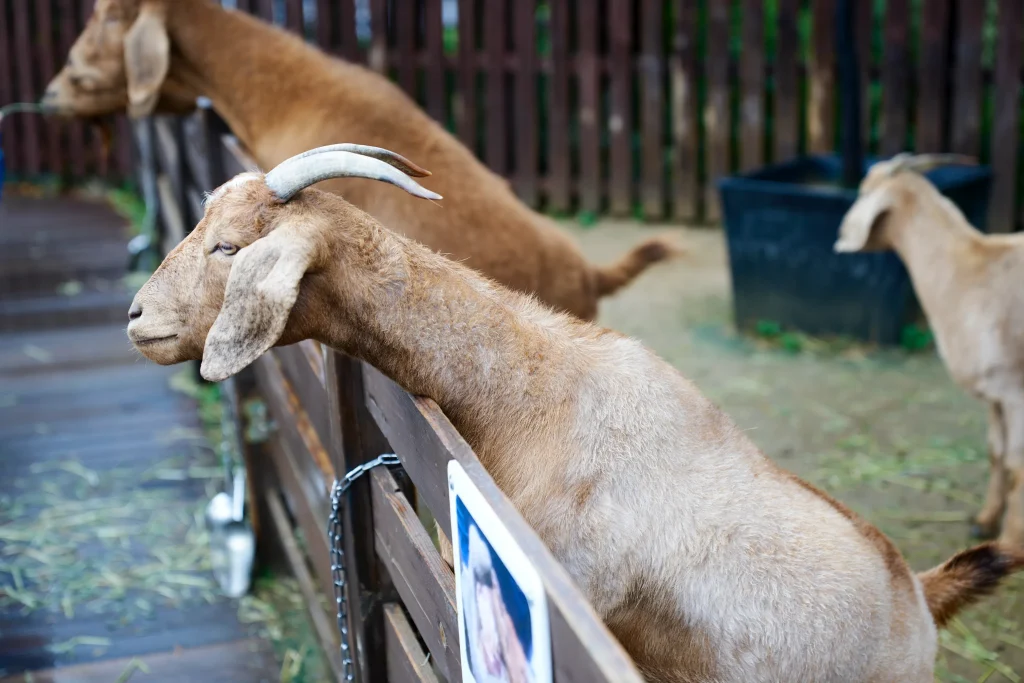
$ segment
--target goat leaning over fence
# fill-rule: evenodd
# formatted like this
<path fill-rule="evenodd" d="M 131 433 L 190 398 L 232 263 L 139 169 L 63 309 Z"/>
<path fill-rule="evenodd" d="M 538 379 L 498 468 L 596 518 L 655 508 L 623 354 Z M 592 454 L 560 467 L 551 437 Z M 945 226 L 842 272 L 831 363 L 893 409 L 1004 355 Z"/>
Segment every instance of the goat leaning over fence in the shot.
<path fill-rule="evenodd" d="M 137 116 L 162 111 L 180 112 L 184 103 L 206 95 L 262 168 L 270 168 L 293 154 L 341 139 L 356 139 L 371 145 L 386 144 L 426 163 L 439 175 L 429 186 L 452 198 L 442 207 L 422 207 L 414 199 L 385 191 L 376 183 L 351 179 L 326 183 L 320 188 L 336 192 L 386 224 L 395 226 L 408 236 L 519 291 L 535 294 L 545 303 L 588 320 L 596 317 L 599 299 L 620 289 L 652 264 L 670 257 L 677 249 L 658 237 L 640 244 L 615 264 L 601 268 L 588 263 L 573 241 L 550 220 L 530 210 L 512 192 L 507 182 L 480 163 L 473 154 L 386 78 L 363 67 L 329 57 L 295 35 L 208 0 L 101 0 L 70 54 L 68 63 L 50 84 L 42 102 L 54 112 L 93 117 L 125 109 Z"/>
<path fill-rule="evenodd" d="M 634 340 L 557 312 L 401 237 L 337 196 L 305 188 L 324 176 L 360 176 L 393 183 L 418 197 L 435 197 L 398 170 L 416 168 L 396 154 L 352 146 L 356 152 L 323 151 L 286 161 L 267 174 L 242 173 L 213 193 L 201 223 L 167 258 L 134 299 L 127 333 L 142 354 L 163 365 L 202 358 L 202 375 L 215 382 L 238 372 L 271 347 L 313 338 L 376 366 L 412 393 L 433 398 L 471 445 L 492 477 L 567 569 L 604 620 L 652 681 L 931 681 L 937 644 L 936 628 L 1024 565 L 1024 557 L 993 543 L 978 546 L 923 574 L 914 575 L 887 537 L 825 494 L 777 467 L 682 375 Z"/>
<path fill-rule="evenodd" d="M 943 163 L 963 163 L 972 161 L 956 155 L 902 155 L 874 164 L 860 186 L 860 196 L 844 218 L 835 247 L 836 252 L 866 252 L 894 249 L 906 264 L 916 292 L 935 335 L 937 349 L 954 381 L 989 406 L 988 443 L 990 454 L 990 477 L 984 505 L 975 519 L 975 534 L 985 536 L 1000 535 L 1004 543 L 1024 549 L 1024 235 L 984 235 L 971 226 L 959 209 L 918 172 Z"/>

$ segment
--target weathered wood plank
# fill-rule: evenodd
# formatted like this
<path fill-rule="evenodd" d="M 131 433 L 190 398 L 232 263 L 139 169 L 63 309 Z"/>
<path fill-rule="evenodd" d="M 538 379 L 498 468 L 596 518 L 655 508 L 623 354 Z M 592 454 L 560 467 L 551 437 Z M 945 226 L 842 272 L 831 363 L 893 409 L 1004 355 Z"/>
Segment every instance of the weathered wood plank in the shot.
<path fill-rule="evenodd" d="M 460 640 L 456 613 L 455 580 L 452 570 L 444 563 L 410 503 L 400 489 L 392 474 L 380 468 L 371 472 L 376 551 L 380 556 L 397 591 L 432 655 L 440 673 L 453 683 L 461 680 Z"/>
<path fill-rule="evenodd" d="M 659 220 L 664 216 L 666 203 L 665 192 L 665 181 L 664 96 L 664 34 L 663 25 L 664 3 L 660 0 L 645 0 L 641 6 L 641 46 L 642 52 L 640 60 L 642 137 L 642 184 L 641 197 L 644 217 L 650 220 Z"/>
<path fill-rule="evenodd" d="M 397 82 L 412 99 L 418 100 L 416 62 L 416 12 L 417 0 L 395 0 L 394 7 L 394 18 L 396 29 L 396 40 L 394 48 L 394 52 L 397 57 Z"/>
<path fill-rule="evenodd" d="M 569 136 L 570 117 L 569 110 L 570 83 L 569 78 L 570 67 L 569 62 L 569 0 L 550 0 L 550 29 L 552 72 L 548 82 L 547 94 L 548 98 L 548 200 L 550 208 L 557 212 L 567 212 L 571 205 L 571 148 Z"/>
<path fill-rule="evenodd" d="M 447 106 L 446 95 L 442 5 L 441 0 L 425 0 L 423 7 L 424 37 L 426 64 L 425 82 L 426 94 L 426 109 L 431 116 L 443 126 L 447 126 Z"/>
<path fill-rule="evenodd" d="M 813 154 L 829 153 L 833 151 L 835 140 L 835 0 L 812 0 L 812 21 L 811 40 L 812 46 L 808 68 L 809 77 L 808 92 L 807 128 L 808 150 Z"/>
<path fill-rule="evenodd" d="M 13 59 L 17 71 L 18 99 L 25 102 L 32 102 L 37 100 L 34 84 L 33 66 L 36 60 L 28 57 L 32 52 L 31 33 L 28 9 L 28 0 L 13 0 L 13 38 L 15 55 L 21 55 L 25 57 Z M 13 156 L 21 171 L 34 176 L 42 171 L 40 121 L 36 115 L 23 115 L 12 118 L 9 124 L 13 124 L 14 130 L 10 137 L 12 145 L 20 149 L 20 154 Z"/>
<path fill-rule="evenodd" d="M 922 5 L 922 9 L 919 48 L 915 152 L 940 152 L 945 148 L 945 126 L 947 113 L 946 90 L 950 67 L 948 56 L 948 35 L 950 16 L 950 0 L 930 0 Z"/>
<path fill-rule="evenodd" d="M 740 171 L 748 171 L 764 164 L 765 125 L 764 116 L 765 109 L 764 96 L 765 77 L 763 0 L 744 0 L 742 7 L 742 29 L 743 45 L 741 49 L 740 80 Z"/>
<path fill-rule="evenodd" d="M 457 122 L 459 137 L 463 144 L 475 154 L 479 154 L 477 135 L 477 76 L 476 57 L 477 53 L 476 16 L 476 0 L 459 0 L 458 9 L 458 54 L 459 62 L 458 77 Z"/>
<path fill-rule="evenodd" d="M 36 14 L 35 18 L 37 56 L 40 72 L 40 78 L 37 88 L 37 96 L 42 93 L 46 85 L 46 81 L 58 71 L 54 66 L 62 60 L 55 58 L 53 36 L 56 25 L 53 17 L 51 0 L 44 0 L 36 4 Z M 46 150 L 47 170 L 51 173 L 61 173 L 64 166 L 62 147 L 60 123 L 52 118 L 45 123 L 46 133 Z"/>
<path fill-rule="evenodd" d="M 301 36 L 305 36 L 304 25 L 304 19 L 303 4 L 302 0 L 285 0 L 285 25 L 291 31 Z"/>
<path fill-rule="evenodd" d="M 801 0 L 779 0 L 776 53 L 773 76 L 774 80 L 773 119 L 773 162 L 789 161 L 799 153 L 800 125 L 800 102 L 798 60 L 799 38 L 797 19 Z"/>
<path fill-rule="evenodd" d="M 631 0 L 608 0 L 607 29 L 611 62 L 609 70 L 609 99 L 608 128 L 610 143 L 609 188 L 609 212 L 614 215 L 627 216 L 632 213 L 633 193 L 633 151 L 632 146 L 633 118 L 632 17 Z"/>
<path fill-rule="evenodd" d="M 500 175 L 505 175 L 508 170 L 508 157 L 507 153 L 508 133 L 506 110 L 506 72 L 504 59 L 506 52 L 507 11 L 506 0 L 489 0 L 484 6 L 483 21 L 486 51 L 488 60 L 486 111 L 485 122 L 487 133 L 486 160 L 491 170 Z"/>
<path fill-rule="evenodd" d="M 955 64 L 952 106 L 951 140 L 950 149 L 955 152 L 976 157 L 980 153 L 981 145 L 982 87 L 982 63 L 983 41 L 982 34 L 987 3 L 970 0 L 956 0 L 956 23 Z"/>
<path fill-rule="evenodd" d="M 429 665 L 427 658 L 401 607 L 395 604 L 389 604 L 384 606 L 385 630 L 385 640 L 388 656 L 388 683 L 438 683 L 438 679 Z"/>
<path fill-rule="evenodd" d="M 718 221 L 721 215 L 716 182 L 730 171 L 730 147 L 731 113 L 729 102 L 730 91 L 728 65 L 730 26 L 729 3 L 711 3 L 708 9 L 707 55 L 705 63 L 705 76 L 707 80 L 707 98 L 703 114 L 706 144 L 705 158 L 707 171 L 704 206 L 706 219 L 713 222 Z"/>
<path fill-rule="evenodd" d="M 582 212 L 595 213 L 601 210 L 602 182 L 602 169 L 600 149 L 600 121 L 601 115 L 597 12 L 577 11 L 577 65 L 579 101 L 579 182 L 578 189 L 580 208 Z"/>
<path fill-rule="evenodd" d="M 882 100 L 880 154 L 884 156 L 890 156 L 904 150 L 906 146 L 908 115 L 908 89 L 910 53 L 909 48 L 910 14 L 910 0 L 887 0 L 883 31 Z"/>
<path fill-rule="evenodd" d="M 1001 0 L 998 4 L 997 25 L 1001 27 L 997 37 L 994 78 L 994 100 L 991 142 L 991 165 L 993 172 L 993 182 L 990 201 L 988 227 L 992 232 L 1009 232 L 1014 230 L 1017 223 L 1016 208 L 1016 192 L 1019 169 L 1018 158 L 1021 74 L 1021 36 L 1022 6 L 1019 0 Z"/>
<path fill-rule="evenodd" d="M 673 215 L 677 220 L 691 221 L 697 218 L 700 206 L 699 161 L 698 94 L 697 82 L 699 67 L 697 59 L 697 19 L 698 13 L 697 0 L 682 0 L 677 7 L 673 31 L 672 53 L 669 59 L 673 154 Z"/>
<path fill-rule="evenodd" d="M 536 44 L 535 18 L 536 6 L 535 0 L 517 0 L 512 6 L 514 14 L 515 47 L 519 63 L 516 81 L 515 129 L 513 142 L 516 160 L 515 189 L 521 200 L 529 206 L 536 207 L 538 202 L 538 186 L 537 177 L 539 161 L 538 135 L 540 121 L 537 101 Z"/>

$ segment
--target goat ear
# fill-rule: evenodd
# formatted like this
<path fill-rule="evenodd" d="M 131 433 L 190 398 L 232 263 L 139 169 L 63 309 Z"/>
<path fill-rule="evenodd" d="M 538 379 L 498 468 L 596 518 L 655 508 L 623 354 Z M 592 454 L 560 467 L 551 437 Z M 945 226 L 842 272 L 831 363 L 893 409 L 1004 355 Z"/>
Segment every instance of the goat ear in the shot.
<path fill-rule="evenodd" d="M 230 270 L 221 309 L 206 338 L 200 374 L 209 381 L 220 381 L 242 370 L 277 343 L 283 333 L 299 292 L 300 283 L 313 258 L 313 248 L 310 242 L 284 226 L 237 252 Z"/>
<path fill-rule="evenodd" d="M 124 55 L 127 81 L 128 103 L 128 113 L 130 117 L 137 118 L 147 116 L 152 113 L 158 101 L 160 91 L 169 69 L 170 42 L 166 29 L 164 12 L 150 4 L 143 4 L 138 17 L 124 38 Z"/>
<path fill-rule="evenodd" d="M 839 237 L 834 246 L 834 252 L 839 253 L 849 253 L 863 250 L 867 245 L 871 236 L 872 232 L 879 221 L 892 207 L 891 195 L 884 187 L 864 195 L 861 195 L 844 216 L 839 229 Z"/>

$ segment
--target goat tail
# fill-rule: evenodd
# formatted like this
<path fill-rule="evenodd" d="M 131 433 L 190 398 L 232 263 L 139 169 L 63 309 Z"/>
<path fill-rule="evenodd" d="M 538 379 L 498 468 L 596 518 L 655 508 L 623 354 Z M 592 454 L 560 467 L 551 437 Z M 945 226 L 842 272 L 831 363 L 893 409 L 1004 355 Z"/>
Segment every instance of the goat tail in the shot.
<path fill-rule="evenodd" d="M 599 297 L 610 295 L 629 283 L 650 266 L 654 264 L 684 253 L 684 249 L 667 237 L 655 237 L 636 246 L 615 263 L 608 266 L 595 268 L 596 282 L 596 290 Z"/>
<path fill-rule="evenodd" d="M 937 626 L 941 629 L 961 610 L 993 592 L 1006 577 L 1024 568 L 1024 553 L 1005 547 L 996 542 L 989 542 L 960 552 L 941 565 L 917 575 L 922 584 L 927 605 Z"/>

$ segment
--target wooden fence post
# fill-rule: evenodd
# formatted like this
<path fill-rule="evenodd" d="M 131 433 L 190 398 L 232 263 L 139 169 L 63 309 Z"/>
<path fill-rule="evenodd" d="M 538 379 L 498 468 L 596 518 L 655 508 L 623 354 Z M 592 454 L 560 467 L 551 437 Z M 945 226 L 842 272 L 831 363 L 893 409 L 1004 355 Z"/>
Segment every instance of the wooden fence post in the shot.
<path fill-rule="evenodd" d="M 392 592 L 390 578 L 381 566 L 376 552 L 370 478 L 364 477 L 353 484 L 345 501 L 344 547 L 347 584 L 345 588 L 351 654 L 358 683 L 375 683 L 386 680 L 386 646 L 384 634 L 383 607 L 384 597 Z M 354 467 L 389 451 L 390 447 L 367 408 L 364 384 L 364 368 L 360 360 L 329 350 L 326 359 L 326 376 L 331 425 L 330 449 L 333 466 L 339 478 Z"/>
<path fill-rule="evenodd" d="M 1018 167 L 1018 147 L 1020 120 L 1020 108 L 1019 99 L 1021 83 L 1021 31 L 1022 9 L 1020 0 L 999 0 L 997 23 L 1003 29 L 998 32 L 994 71 L 994 101 L 991 140 L 991 164 L 994 175 L 989 212 L 989 230 L 993 232 L 1009 232 L 1015 229 L 1017 220 L 1015 207 Z"/>

